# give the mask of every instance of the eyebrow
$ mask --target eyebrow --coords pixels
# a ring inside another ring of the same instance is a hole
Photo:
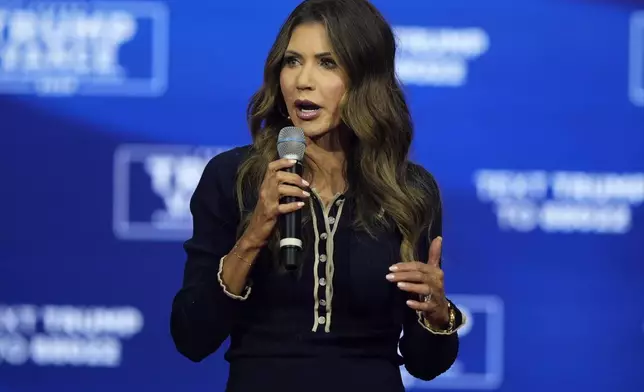
[[[333,54],[332,53],[327,51],[328,52],[324,52],[315,54],[315,57],[319,59],[320,58],[331,56],[332,58]],[[301,54],[295,51],[291,50],[287,50],[285,54],[295,55],[295,56],[299,57],[303,57]]]

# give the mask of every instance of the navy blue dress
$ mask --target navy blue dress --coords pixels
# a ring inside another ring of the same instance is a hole
[[[459,343],[457,334],[442,335],[434,334],[424,327],[417,313],[404,303],[411,296],[385,279],[389,266],[399,261],[400,233],[382,230],[375,239],[351,226],[355,203],[350,193],[340,194],[325,208],[313,189],[305,214],[310,217],[305,227],[305,249],[299,273],[286,273],[275,268],[271,252],[267,248],[261,251],[250,273],[249,284],[240,296],[230,295],[219,278],[220,260],[234,247],[240,217],[234,192],[236,171],[250,149],[248,145],[219,154],[208,163],[190,203],[194,222],[193,236],[183,245],[187,254],[183,283],[172,304],[171,333],[178,351],[192,361],[200,361],[218,349],[226,338],[230,337],[230,346],[224,357],[230,364],[227,392],[252,392],[263,390],[287,392],[344,391],[396,392],[404,391],[399,368],[402,364],[412,376],[425,380],[431,380],[447,370],[456,359]],[[418,245],[418,254],[426,258],[430,239],[440,234],[440,215]],[[434,179],[418,165],[413,168],[422,171],[430,182]],[[462,322],[462,314],[457,310],[457,324]]]

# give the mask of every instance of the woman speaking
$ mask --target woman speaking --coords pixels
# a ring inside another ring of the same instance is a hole
[[[394,61],[396,46],[391,27],[367,0],[312,0],[301,3],[282,26],[266,60],[263,84],[250,101],[248,114],[253,143],[217,155],[208,163],[191,200],[193,235],[184,245],[187,256],[183,284],[172,304],[171,333],[178,351],[193,361],[200,361],[217,350],[229,336],[230,346],[224,357],[230,364],[227,392],[241,392],[265,390],[287,392],[343,391],[404,392],[399,366],[403,365],[412,376],[429,381],[449,369],[457,357],[459,341],[456,331],[464,322],[462,314],[445,296],[441,266],[441,200],[436,182],[426,170],[408,160],[413,131],[409,110],[395,75]],[[296,272],[288,271],[280,261],[280,216],[300,211],[303,247]],[[285,126],[302,129],[306,145],[301,176],[289,170],[295,161],[279,157],[277,148],[279,133]]]

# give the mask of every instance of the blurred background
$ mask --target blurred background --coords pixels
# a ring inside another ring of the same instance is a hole
[[[228,367],[222,356],[226,347],[197,365],[176,353],[168,331],[171,301],[181,282],[184,260],[182,242],[192,234],[188,202],[207,160],[226,149],[251,142],[244,118],[248,99],[261,83],[263,62],[281,23],[299,1],[12,1],[0,0],[0,357],[0,392],[89,391],[223,391]],[[505,0],[471,1],[373,0],[396,30],[400,44],[397,65],[417,125],[412,157],[437,176],[445,201],[444,250],[447,294],[469,315],[469,324],[461,331],[462,347],[458,361],[449,372],[430,383],[413,380],[401,369],[409,391],[443,390],[632,392],[644,391],[644,59],[644,0]]]

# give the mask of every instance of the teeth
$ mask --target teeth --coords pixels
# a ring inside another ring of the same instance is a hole
[[[304,113],[312,113],[317,111],[319,109],[307,109],[301,108],[300,110]]]

